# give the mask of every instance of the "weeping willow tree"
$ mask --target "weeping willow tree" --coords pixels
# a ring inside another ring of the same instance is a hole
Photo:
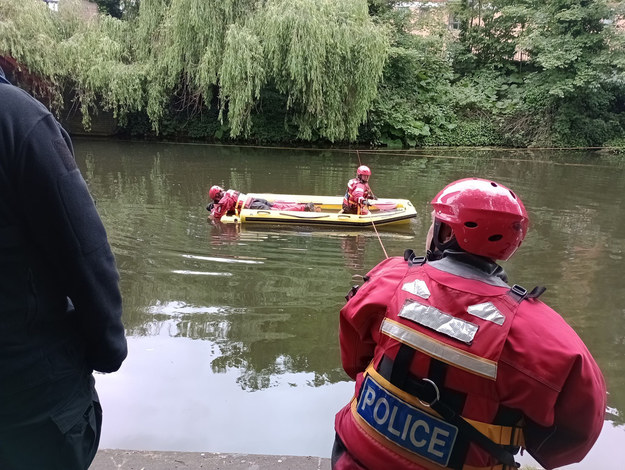
[[[30,91],[39,97],[47,98],[52,109],[58,112],[64,107],[69,107],[72,103],[64,103],[64,98],[71,97],[80,108],[84,117],[84,125],[88,127],[91,113],[98,109],[111,110],[122,118],[130,111],[142,109],[144,105],[146,63],[134,62],[129,38],[132,32],[129,24],[107,16],[101,16],[91,22],[81,18],[78,0],[61,2],[59,13],[50,10],[45,3],[39,0],[22,0],[16,3],[9,0],[0,0],[0,55],[12,57],[20,66],[27,68],[30,75],[38,78],[22,85],[32,87]]]
[[[45,79],[54,105],[60,107],[69,88],[88,125],[90,115],[97,109],[112,110],[122,121],[130,112],[145,111],[156,130],[175,97],[179,109],[199,109],[210,104],[214,96],[219,97],[220,117],[230,125],[232,137],[250,133],[254,111],[265,89],[273,89],[284,95],[290,122],[298,127],[300,138],[310,139],[314,134],[332,140],[355,138],[359,124],[364,120],[376,93],[389,46],[386,30],[370,21],[365,0],[348,0],[341,2],[330,0],[142,0],[138,15],[128,22],[105,16],[86,21],[71,13],[78,8],[66,8],[58,13],[51,12],[41,0],[0,0],[0,55],[10,56],[34,74]]]
[[[78,21],[64,10],[57,15],[52,15],[44,2],[32,0],[25,0],[21,2],[14,2],[10,0],[0,0],[0,55],[13,57],[19,64],[26,65],[32,73],[46,79],[32,84],[32,92],[43,98],[48,98],[50,107],[57,108],[63,105],[62,95],[58,92],[65,84],[66,74],[58,65],[62,58],[56,45],[61,42],[70,38],[78,26]]]
[[[219,92],[221,120],[228,119],[232,136],[249,135],[254,111],[264,88],[271,87],[284,95],[291,120],[298,128],[300,138],[311,139],[314,132],[329,140],[355,139],[359,123],[363,122],[375,96],[389,46],[387,33],[382,27],[374,25],[369,16],[366,1],[300,0],[144,0],[141,4],[136,29],[137,58],[148,63],[147,113],[156,126],[173,94],[180,94],[183,106],[207,104],[215,92]]]
[[[252,0],[143,0],[140,5],[139,14],[135,22],[136,31],[135,46],[137,60],[147,64],[147,113],[156,129],[173,95],[180,95],[180,109],[193,105],[199,108],[204,103],[209,103],[219,83],[219,72],[223,58],[225,37],[228,26],[244,20],[248,15],[253,15],[258,1]]]
[[[231,25],[226,36],[226,46],[220,74],[222,110],[228,105],[230,123],[234,133],[249,132],[251,111],[265,85],[271,85],[287,97],[287,106],[292,112],[293,121],[298,125],[301,138],[310,139],[314,131],[331,140],[344,138],[355,139],[358,125],[364,121],[377,92],[377,85],[381,76],[389,45],[387,36],[383,30],[371,22],[366,2],[357,1],[311,0],[276,0],[265,3],[246,23]]]

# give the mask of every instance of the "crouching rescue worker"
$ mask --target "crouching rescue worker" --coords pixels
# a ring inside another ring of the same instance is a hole
[[[369,186],[368,182],[371,175],[372,174],[370,168],[364,165],[360,165],[357,170],[357,177],[349,180],[343,202],[341,212],[347,214],[360,214],[364,215],[369,213],[368,208],[368,203],[369,199],[375,199],[375,197]]]
[[[369,272],[362,287],[353,289],[340,315],[340,343],[343,368],[357,383],[352,401],[335,416],[336,437],[332,455],[332,469],[508,469],[517,467],[513,455],[523,447],[547,470],[580,461],[588,452],[601,432],[606,403],[606,389],[602,373],[582,341],[560,315],[536,298],[545,290],[539,287],[530,292],[517,285],[509,286],[503,269],[493,260],[508,260],[525,239],[529,218],[520,199],[510,189],[492,181],[472,178],[448,184],[433,200],[433,223],[427,240],[428,258],[417,257],[409,249],[404,256],[386,259]]]
[[[315,207],[313,203],[270,202],[265,199],[248,197],[244,194],[232,189],[225,191],[220,186],[214,185],[209,189],[209,198],[214,201],[206,207],[215,221],[219,221],[224,215],[233,215],[242,208],[261,210],[303,211],[316,211]]]

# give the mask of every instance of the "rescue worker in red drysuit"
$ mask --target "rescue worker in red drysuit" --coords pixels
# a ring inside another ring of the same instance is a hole
[[[530,294],[519,286],[509,287],[504,271],[494,260],[508,260],[524,240],[528,226],[527,212],[519,198],[507,188],[490,180],[463,179],[446,186],[433,200],[433,222],[427,242],[428,257],[417,257],[409,249],[404,256],[386,259],[369,272],[361,288],[354,287],[340,315],[340,341],[342,364],[348,375],[357,381],[353,401],[337,413],[335,420],[336,437],[332,455],[332,469],[508,469],[516,467],[513,453],[524,447],[546,470],[580,461],[589,451],[601,432],[606,404],[606,386],[598,366],[580,338],[556,312],[536,298],[545,288],[536,288]]]
[[[209,196],[214,202],[208,205],[207,208],[214,220],[220,221],[223,216],[227,214],[234,214],[237,209],[237,203],[244,208],[263,210],[302,211],[315,211],[315,207],[313,203],[306,203],[269,202],[265,199],[255,198],[249,197],[247,198],[239,192],[231,189],[224,191],[221,187],[214,185],[209,189]]]
[[[375,199],[375,197],[369,186],[368,181],[371,175],[371,171],[369,167],[362,165],[357,168],[357,177],[350,180],[348,183],[342,206],[342,213],[349,214],[358,214],[365,215],[369,213],[368,208],[368,199]]]

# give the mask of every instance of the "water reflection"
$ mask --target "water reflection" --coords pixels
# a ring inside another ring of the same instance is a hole
[[[226,224],[212,220],[209,217],[208,222],[213,228],[210,235],[210,242],[212,246],[223,244],[235,243],[238,242],[241,229],[241,225],[237,224]]]
[[[119,374],[95,376],[105,411],[101,448],[191,451],[288,455],[327,455],[332,446],[333,432],[310,432],[333,427],[332,413],[319,413],[320,409],[334,410],[340,407],[342,399],[351,393],[351,385],[345,381],[316,387],[313,373],[295,373],[287,371],[275,377],[271,387],[255,393],[244,392],[236,381],[239,376],[237,369],[229,369],[215,375],[211,362],[220,355],[220,348],[209,340],[199,341],[183,338],[174,341],[164,332],[175,331],[175,327],[165,322],[161,334],[131,339],[129,354],[130,359]],[[294,392],[298,394],[299,400],[291,399]]]
[[[600,440],[615,434],[625,437],[624,423],[625,403],[625,287],[622,275],[625,241],[625,163],[608,155],[587,153],[434,150],[386,155],[361,153],[362,161],[371,167],[377,196],[411,199],[419,216],[403,229],[372,231],[269,226],[256,227],[206,223],[206,191],[213,184],[239,188],[243,191],[339,195],[359,162],[353,153],[337,151],[254,149],[77,140],[76,147],[78,162],[94,195],[118,261],[124,298],[124,320],[133,350],[120,374],[98,377],[116,405],[107,407],[107,419],[114,420],[115,432],[127,439],[120,445],[110,434],[103,436],[103,445],[150,449],[229,451],[233,446],[209,447],[215,417],[237,397],[236,406],[246,408],[245,400],[266,400],[269,408],[302,406],[324,420],[311,422],[306,435],[332,437],[332,415],[349,397],[352,388],[341,368],[337,337],[337,316],[355,276],[362,275],[387,255],[400,257],[407,247],[421,252],[430,217],[428,201],[446,182],[472,175],[491,177],[513,188],[522,197],[531,216],[530,234],[518,254],[505,267],[513,281],[531,289],[536,284],[548,286],[543,298],[575,328],[599,362],[609,387],[608,423]],[[182,431],[165,448],[156,445],[167,440],[170,424],[163,414],[147,430],[140,424],[109,417],[115,408],[138,406],[136,413],[162,408],[175,396],[179,422],[188,421],[206,441],[199,442],[189,435],[185,444]],[[236,441],[238,452],[275,452],[276,436],[269,432],[257,436],[254,445],[238,442],[238,426],[224,422],[218,430]],[[141,406],[124,401],[125,388],[131,386],[139,361],[147,370],[141,374],[150,392]],[[285,439],[279,452],[327,456],[330,448]],[[163,379],[181,383],[197,381],[186,391],[156,383],[163,367],[173,362]],[[181,396],[207,414],[205,428],[198,425],[196,409],[179,404]],[[156,340],[161,356],[142,349]],[[225,392],[214,391],[217,383]]]

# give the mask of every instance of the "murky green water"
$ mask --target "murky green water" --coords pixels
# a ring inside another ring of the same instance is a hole
[[[348,401],[354,388],[341,368],[337,338],[338,312],[355,275],[363,274],[385,257],[373,230],[312,229],[305,227],[216,227],[206,222],[207,192],[212,183],[247,192],[340,195],[359,162],[356,152],[264,149],[76,140],[77,158],[106,225],[121,273],[130,356],[118,374],[96,376],[105,414],[101,447],[158,450],[203,451],[329,456],[333,435],[333,414]],[[371,185],[378,197],[410,198],[420,214],[404,228],[380,230],[380,238],[389,256],[401,255],[406,247],[421,251],[429,223],[428,201],[448,182],[465,176],[487,176],[511,187],[521,196],[531,216],[531,229],[522,249],[505,266],[512,281],[530,288],[539,283],[549,288],[542,298],[561,313],[583,338],[604,371],[610,394],[605,427],[597,445],[583,463],[569,468],[618,468],[625,452],[617,445],[625,440],[625,205],[625,163],[614,157],[590,153],[430,150],[419,154],[359,152],[360,160],[374,170]]]

